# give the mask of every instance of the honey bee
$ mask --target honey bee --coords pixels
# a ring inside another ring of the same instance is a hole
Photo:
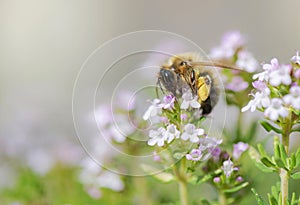
[[[181,97],[184,92],[188,89],[191,90],[193,95],[198,97],[198,102],[201,104],[202,114],[205,115],[209,114],[217,103],[219,98],[220,88],[220,83],[212,67],[217,67],[243,71],[242,69],[232,66],[226,65],[222,63],[218,62],[212,62],[204,61],[199,54],[195,53],[184,53],[174,56],[172,56],[166,63],[162,65],[158,74],[157,83],[157,87],[156,91],[158,96],[158,88],[159,86],[163,93],[165,89],[172,94],[177,97]]]

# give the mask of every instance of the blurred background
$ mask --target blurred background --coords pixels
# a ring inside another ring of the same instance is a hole
[[[249,49],[253,52],[259,62],[268,61],[275,56],[282,62],[288,62],[290,58],[300,46],[300,2],[291,0],[285,1],[240,1],[236,0],[230,1],[138,1],[128,0],[124,1],[68,0],[63,1],[57,0],[0,0],[0,107],[0,172],[1,176],[0,185],[4,187],[13,186],[17,175],[13,169],[21,164],[28,164],[37,172],[43,174],[58,160],[64,163],[77,164],[85,154],[76,137],[72,117],[72,92],[76,77],[83,63],[92,52],[105,42],[122,34],[139,30],[152,29],[173,32],[192,40],[207,52],[214,46],[218,44],[223,33],[229,30],[239,30],[247,37]],[[12,156],[20,156],[18,160],[10,161]]]

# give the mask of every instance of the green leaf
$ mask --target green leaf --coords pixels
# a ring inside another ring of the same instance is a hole
[[[296,195],[294,191],[292,194],[291,201],[291,205],[296,205],[297,201],[296,203]]]
[[[286,165],[287,159],[288,157],[285,149],[283,145],[281,144],[279,144],[279,148],[282,161],[285,162]]]
[[[257,145],[258,149],[258,150],[261,156],[264,157],[268,156],[264,148],[261,144],[259,144]]]
[[[275,158],[275,162],[278,167],[283,168],[287,170],[287,168],[286,168],[284,163],[281,158]]]
[[[204,183],[205,182],[220,174],[222,171],[223,170],[219,169],[215,171],[215,172],[208,174],[203,175],[198,177],[198,180],[195,182],[198,184]]]
[[[270,194],[268,194],[268,198],[269,202],[270,205],[278,205],[277,201],[274,196],[273,196]]]
[[[225,193],[233,193],[238,191],[249,185],[249,183],[247,182],[245,182],[235,187],[229,189],[225,189],[224,192]]]
[[[257,162],[256,161],[255,166],[258,168],[262,171],[268,173],[274,172],[275,171],[274,168],[271,168],[267,167],[263,164],[259,162]]]
[[[178,159],[182,159],[186,154],[186,152],[175,152],[173,155],[174,158],[180,160]]]
[[[300,179],[300,172],[296,172],[292,174],[291,177],[291,178],[296,179]]]
[[[251,190],[255,195],[256,199],[256,200],[258,204],[259,205],[267,205],[267,204],[263,199],[256,191],[253,187]]]
[[[292,128],[291,132],[300,132],[300,127],[298,127],[293,129]]]
[[[249,146],[248,150],[248,154],[251,159],[256,162],[259,162],[261,157],[260,156],[260,155],[254,147],[250,146]]]
[[[261,160],[261,161],[265,166],[270,167],[275,167],[277,166],[268,159],[269,158],[263,157]]]
[[[282,132],[282,130],[278,128],[275,127],[268,122],[266,121],[261,120],[260,122],[259,120],[259,122],[267,132],[273,131],[279,134],[283,133]]]
[[[204,205],[211,205],[211,203],[206,199],[201,199],[201,204]]]
[[[295,155],[296,159],[296,166],[300,165],[300,149],[299,147],[296,153],[296,157]]]
[[[278,145],[275,141],[274,146],[274,157],[277,158],[281,158],[280,148],[279,143]]]
[[[166,172],[162,172],[158,169],[157,169],[154,167],[144,164],[142,164],[141,167],[146,173],[151,175],[156,179],[162,182],[167,183],[171,182],[175,180],[175,176],[171,174]]]
[[[296,156],[293,152],[291,155],[291,162],[290,169],[293,170],[295,168],[296,164]]]
[[[249,142],[255,138],[257,131],[258,126],[257,121],[253,122],[252,123],[248,131],[247,130],[246,141]]]

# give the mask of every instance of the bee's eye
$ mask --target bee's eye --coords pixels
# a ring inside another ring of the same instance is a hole
[[[187,63],[186,61],[181,61],[180,64],[180,66],[184,66],[188,64]]]

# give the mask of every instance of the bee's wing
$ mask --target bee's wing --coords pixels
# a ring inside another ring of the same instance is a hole
[[[242,71],[246,71],[244,70],[243,69],[232,65],[228,65],[224,63],[216,61],[200,61],[198,62],[191,62],[192,65],[190,66],[202,66],[217,67],[228,69]]]

